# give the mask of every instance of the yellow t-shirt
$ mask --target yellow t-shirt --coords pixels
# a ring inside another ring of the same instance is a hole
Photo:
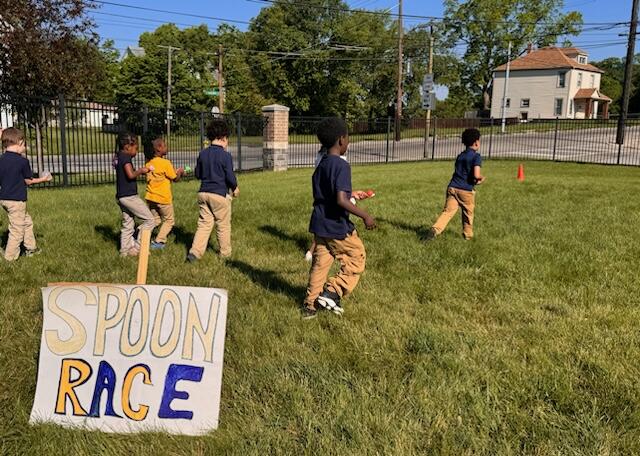
[[[153,166],[154,170],[146,174],[147,183],[145,199],[160,204],[172,204],[171,181],[177,178],[176,172],[171,162],[165,158],[159,157],[155,157],[146,163],[146,167]]]

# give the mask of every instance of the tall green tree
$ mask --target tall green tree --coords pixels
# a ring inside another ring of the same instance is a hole
[[[581,31],[582,15],[576,11],[566,13],[562,11],[564,0],[444,0],[445,12],[444,24],[450,46],[461,44],[465,46],[463,58],[465,70],[461,75],[461,82],[475,97],[477,108],[489,109],[491,97],[490,88],[494,68],[508,61],[508,42],[513,43],[512,58],[523,53],[529,43],[542,47],[556,43],[559,36],[568,34],[575,35]]]

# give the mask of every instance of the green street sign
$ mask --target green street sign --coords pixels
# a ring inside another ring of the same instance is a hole
[[[215,89],[206,89],[204,90],[204,94],[210,96],[218,96],[219,94],[219,89],[217,88],[213,88]]]

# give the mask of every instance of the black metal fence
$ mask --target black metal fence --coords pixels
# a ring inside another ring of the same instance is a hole
[[[627,120],[625,145],[620,146],[615,143],[616,119],[537,119],[522,123],[510,118],[503,127],[498,119],[403,119],[401,127],[401,141],[394,141],[394,126],[392,118],[362,120],[349,120],[350,141],[349,160],[352,164],[370,164],[409,161],[454,159],[462,148],[459,138],[462,130],[471,127],[480,128],[482,135],[482,155],[489,159],[511,159],[544,160],[629,165],[640,166],[640,118],[631,118]],[[14,100],[0,103],[0,127],[17,126],[25,131],[27,140],[27,154],[35,173],[51,172],[55,180],[42,186],[71,186],[110,183],[115,179],[112,161],[117,133],[127,130],[141,135],[143,147],[135,162],[139,166],[144,163],[144,150],[149,147],[147,139],[155,135],[163,135],[169,138],[169,157],[176,166],[194,166],[199,151],[207,145],[205,126],[214,114],[176,109],[170,114],[169,129],[171,133],[167,136],[167,112],[163,109],[130,109],[104,104],[82,101],[69,101],[62,97],[52,100]],[[224,115],[232,130],[229,150],[233,156],[235,168],[240,171],[263,169],[263,130],[266,120],[263,116],[236,114]],[[316,134],[319,117],[291,117],[289,123],[289,167],[313,167],[319,147]]]
[[[481,153],[486,158],[566,161],[570,162],[633,165],[640,166],[640,118],[627,119],[625,143],[622,147],[616,144],[616,131],[617,119],[541,119],[519,122],[514,119],[508,119],[503,128],[499,119],[427,119],[403,119],[401,131],[401,142],[394,141],[393,119],[377,119],[366,121],[349,121],[350,145],[348,156],[351,164],[431,160],[453,160],[463,148],[460,141],[460,134],[466,128],[478,128],[482,135]],[[319,146],[314,134],[316,126],[321,118],[292,117],[290,121],[290,166],[309,166],[313,165]]]
[[[53,181],[42,186],[70,186],[111,183],[115,180],[112,158],[116,148],[116,140],[118,132],[127,131],[140,135],[142,146],[134,162],[138,167],[145,163],[145,152],[149,152],[151,137],[162,135],[168,138],[169,153],[168,157],[176,167],[187,166],[194,167],[198,153],[207,143],[205,127],[214,114],[184,110],[173,110],[170,116],[169,134],[167,135],[167,112],[163,109],[142,108],[135,110],[104,104],[82,101],[69,101],[62,97],[52,100],[23,99],[0,102],[0,127],[16,126],[25,132],[27,144],[27,156],[36,175],[48,171],[55,177]],[[262,168],[262,134],[264,121],[263,116],[231,114],[223,116],[229,122],[231,133],[229,149],[233,157],[235,169],[242,171]]]

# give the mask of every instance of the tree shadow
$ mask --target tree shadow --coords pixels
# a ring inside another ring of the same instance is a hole
[[[418,238],[422,240],[426,239],[430,227],[422,225],[415,225],[404,222],[383,218],[377,218],[377,220],[381,222],[386,223],[398,229],[414,233]]]
[[[311,243],[311,237],[298,234],[292,235],[284,231],[277,227],[270,225],[263,225],[258,228],[259,231],[269,234],[281,240],[286,241],[293,242],[300,251],[306,252],[309,247]]]
[[[97,233],[101,235],[104,240],[116,244],[119,248],[120,238],[120,233],[118,230],[114,230],[112,226],[106,225],[97,225],[93,228]]]
[[[8,241],[9,234],[9,230],[4,230],[0,235],[0,241],[2,246],[6,246]]]
[[[267,291],[284,294],[293,299],[301,301],[304,297],[306,292],[306,287],[295,286],[278,276],[276,271],[259,269],[245,262],[237,260],[227,260],[226,264],[244,274],[253,282],[259,285]]]

